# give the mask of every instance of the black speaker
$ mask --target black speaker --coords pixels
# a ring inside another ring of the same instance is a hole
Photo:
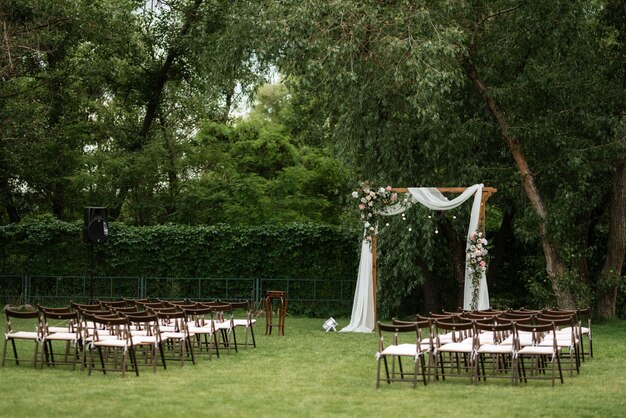
[[[108,237],[107,213],[106,208],[98,207],[84,207],[84,220],[83,239],[85,243],[104,243]]]

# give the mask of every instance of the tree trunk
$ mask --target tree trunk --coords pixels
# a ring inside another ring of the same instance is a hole
[[[231,108],[232,108],[234,92],[232,91],[230,92],[225,92],[225,105],[223,110],[222,117],[220,121],[223,123],[227,123],[229,120]]]
[[[559,307],[567,309],[575,308],[575,301],[570,291],[561,284],[566,272],[566,268],[559,255],[559,250],[557,244],[551,240],[547,231],[547,212],[540,193],[535,183],[534,175],[531,171],[518,139],[511,134],[509,122],[500,106],[488,93],[488,88],[479,76],[478,72],[470,58],[464,56],[461,60],[462,66],[497,123],[502,137],[509,149],[521,176],[523,189],[533,208],[539,220],[539,233],[546,262],[546,270]]]
[[[8,162],[9,160],[6,153],[7,152],[4,148],[5,144],[5,140],[0,140],[0,160],[0,198],[2,201],[8,217],[9,223],[18,223],[21,219],[18,208],[15,204],[15,198],[10,183],[12,168]],[[0,138],[5,138],[5,131],[2,130],[2,126],[0,126]],[[0,107],[4,104],[1,102]]]
[[[423,301],[423,306],[417,311],[420,313],[427,314],[431,312],[438,313],[442,310],[442,304],[439,295],[437,283],[437,280],[433,271],[421,257],[417,257],[415,261],[421,272],[424,279],[423,284],[418,288],[422,291]]]
[[[510,254],[513,240],[513,230],[514,212],[511,210],[505,210],[501,224],[498,231],[491,241],[493,251],[490,252],[491,258],[487,272],[487,281],[489,288],[495,280],[503,263],[506,254]]]
[[[438,223],[442,233],[446,238],[448,240],[451,251],[451,259],[453,270],[453,274],[457,290],[456,295],[456,306],[454,309],[464,306],[465,278],[465,239],[461,240],[459,238],[454,232],[450,224],[446,219]]]
[[[609,226],[606,259],[597,282],[596,297],[596,312],[599,318],[606,319],[616,318],[616,303],[626,248],[626,155],[622,155],[617,164],[609,207]]]
[[[168,188],[169,192],[168,201],[165,208],[167,217],[174,214],[176,210],[176,205],[175,203],[179,188],[179,181],[178,174],[176,170],[177,162],[174,146],[174,140],[167,125],[166,119],[162,116],[159,118],[166,151],[168,164],[166,169],[168,177]]]
[[[14,203],[14,199],[13,194],[10,187],[7,178],[4,177],[0,179],[0,196],[4,201],[4,207],[6,211],[8,218],[9,223],[19,223],[21,219],[17,206]]]
[[[54,166],[56,171],[47,185],[49,188],[48,193],[51,203],[52,212],[57,219],[63,219],[66,203],[66,190],[64,182],[67,175],[64,161],[65,155],[62,144],[60,147],[61,151]],[[63,99],[64,93],[64,88],[63,81],[56,77],[51,84],[51,93],[47,124],[51,130],[55,130],[60,133],[64,128],[61,121],[63,116],[64,103]],[[57,71],[57,64],[62,61],[66,55],[66,51],[63,48],[53,52],[52,51],[47,54],[48,67],[53,71]],[[61,141],[57,137],[56,141]]]
[[[609,226],[607,244],[607,252],[605,262],[598,278],[596,292],[596,314],[603,319],[611,319],[616,317],[617,292],[619,287],[626,248],[626,154],[622,154],[617,161],[608,211],[609,217]],[[626,98],[622,97],[622,101],[617,112],[618,121],[623,122],[626,114]],[[622,90],[626,89],[626,62],[622,68]],[[626,1],[622,1],[623,12],[626,13]]]
[[[432,312],[439,313],[442,307],[438,295],[437,282],[434,276],[432,271],[422,270],[422,272],[424,275],[424,281],[422,285],[424,306],[424,313],[428,313]]]

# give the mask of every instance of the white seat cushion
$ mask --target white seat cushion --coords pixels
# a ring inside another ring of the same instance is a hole
[[[57,332],[45,336],[46,341],[47,340],[53,340],[74,341],[78,338],[77,337],[76,333],[64,332]]]
[[[469,353],[473,351],[473,346],[470,341],[470,343],[461,342],[459,343],[449,343],[441,346],[437,349],[438,351],[447,352],[460,352]]]
[[[157,340],[155,336],[137,335],[132,337],[133,345],[152,344],[156,344]]]
[[[477,352],[483,354],[513,354],[512,345],[492,344],[485,344],[480,346]]]
[[[411,344],[405,343],[407,344],[393,345],[389,346],[385,348],[381,354],[382,355],[409,356],[415,356],[417,353],[417,349],[416,344]]]
[[[119,347],[122,348],[127,347],[127,345],[128,345],[126,340],[112,339],[105,339],[107,340],[97,341],[93,342],[93,345],[96,346]]]
[[[248,320],[244,319],[234,319],[234,325],[237,326],[248,326]],[[256,323],[256,319],[251,319],[250,323],[253,325]]]
[[[540,346],[527,346],[522,348],[522,349],[518,351],[518,355],[522,355],[526,354],[533,355],[549,355],[553,354],[553,350],[551,346],[550,347]]]
[[[14,331],[16,332],[11,332],[7,334],[6,333],[6,338],[23,339],[30,339],[34,340],[38,339],[39,335],[37,332],[25,331]]]

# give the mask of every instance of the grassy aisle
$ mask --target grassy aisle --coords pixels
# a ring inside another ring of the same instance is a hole
[[[321,328],[324,319],[288,318],[285,337],[264,336],[264,319],[256,325],[258,348],[211,359],[200,358],[194,367],[189,363],[183,368],[171,362],[167,370],[158,369],[156,375],[144,369],[139,377],[95,374],[90,377],[86,373],[65,368],[37,370],[25,366],[15,367],[12,363],[0,371],[0,417],[65,417],[76,416],[157,417],[204,416],[227,417],[320,417],[331,416],[360,417],[374,416],[407,417],[411,416],[468,417],[526,417],[530,416],[553,417],[626,417],[626,321],[594,326],[594,360],[583,363],[581,374],[572,378],[565,374],[565,384],[552,388],[549,382],[534,381],[513,388],[507,381],[492,381],[473,386],[464,380],[452,380],[414,389],[409,385],[396,384],[375,389],[376,361],[376,335],[325,333]],[[349,321],[339,320],[341,327]]]

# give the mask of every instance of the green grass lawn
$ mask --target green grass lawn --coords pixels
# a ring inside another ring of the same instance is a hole
[[[147,369],[140,369],[140,376],[96,373],[89,377],[86,372],[72,371],[67,367],[37,369],[24,365],[16,366],[12,362],[0,371],[0,417],[132,416],[169,417],[193,416],[238,417],[313,417],[336,416],[357,417],[372,416],[407,417],[411,416],[464,417],[472,416],[491,417],[622,417],[626,416],[626,321],[594,325],[594,359],[583,363],[580,375],[571,378],[565,373],[565,383],[552,387],[550,382],[534,381],[514,387],[505,380],[482,382],[472,387],[467,380],[453,379],[414,388],[408,384],[396,383],[375,388],[377,335],[326,333],[321,329],[323,319],[297,318],[288,317],[286,324],[286,336],[264,336],[264,319],[257,324],[257,348],[211,359],[200,357],[194,367],[189,361],[183,368],[171,361],[167,370],[158,369],[156,375]],[[20,351],[29,358],[32,352],[30,345]],[[348,319],[341,319],[340,326],[347,325]]]

